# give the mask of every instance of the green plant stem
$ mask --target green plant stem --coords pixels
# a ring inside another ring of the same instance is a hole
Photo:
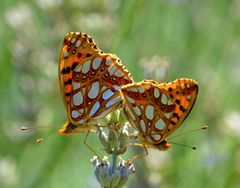
[[[112,162],[110,170],[110,178],[112,176],[116,169],[118,156],[115,152],[113,152],[112,157]]]

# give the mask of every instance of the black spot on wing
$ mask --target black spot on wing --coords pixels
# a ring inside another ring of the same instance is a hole
[[[72,84],[72,79],[70,77],[68,80],[64,82],[64,85]]]
[[[76,67],[78,64],[78,62],[74,62],[71,67],[72,72]]]

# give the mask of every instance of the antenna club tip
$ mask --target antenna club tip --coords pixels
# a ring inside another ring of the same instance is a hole
[[[41,143],[43,140],[43,138],[39,138],[35,141],[38,143]]]
[[[21,127],[22,132],[23,131],[27,130],[27,127]]]
[[[208,129],[208,125],[206,125],[201,128],[203,129]]]

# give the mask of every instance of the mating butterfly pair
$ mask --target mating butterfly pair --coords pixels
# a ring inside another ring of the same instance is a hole
[[[124,67],[119,58],[112,54],[105,53],[98,49],[90,36],[79,32],[72,32],[67,34],[64,40],[60,57],[59,70],[59,79],[61,92],[68,116],[68,120],[59,132],[63,134],[68,134],[77,131],[88,131],[92,129],[94,125],[94,121],[102,118],[122,106],[130,122],[139,132],[138,138],[142,144],[162,150],[167,150],[170,146],[165,139],[175,130],[181,125],[191,110],[197,97],[198,87],[197,83],[193,80],[189,79],[179,79],[173,82],[167,83],[158,83],[152,80],[145,80],[139,83],[135,83],[127,69]]]

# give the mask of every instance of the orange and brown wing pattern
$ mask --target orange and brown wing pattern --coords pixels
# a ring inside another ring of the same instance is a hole
[[[130,84],[122,87],[122,92],[125,99],[125,104],[124,108],[128,116],[130,121],[137,129],[142,136],[151,144],[156,144],[162,141],[165,136],[167,131],[168,125],[175,109],[175,106],[172,99],[168,96],[166,92],[158,87],[158,84],[154,81],[147,81],[145,80],[139,83]]]
[[[96,47],[96,45],[88,35],[80,33],[72,33],[67,34],[64,40],[61,55],[60,57],[59,72],[60,87],[67,113],[70,123],[65,124],[64,128],[59,132],[63,133],[74,132],[74,129],[80,128],[84,129],[88,128],[87,123],[102,118],[119,106],[122,100],[122,96],[119,88],[123,85],[128,84],[133,82],[132,77],[124,65],[123,65],[118,57],[109,53],[104,53]]]
[[[173,131],[179,127],[180,127],[191,111],[194,105],[197,98],[198,90],[198,86],[197,82],[191,79],[187,79],[181,78],[183,79],[178,79],[172,82],[168,83],[163,83],[158,86],[166,91],[171,99],[173,100],[176,107],[170,122],[171,122],[169,126],[170,132],[169,130],[168,135],[173,132]]]
[[[73,87],[71,103],[70,108],[70,117],[71,121],[77,124],[83,124],[89,122],[93,120],[99,119],[105,116],[112,111],[118,108],[118,107],[122,101],[122,95],[120,89],[121,86],[131,83],[132,79],[130,75],[120,62],[118,58],[110,54],[102,54],[104,55],[95,54],[91,59],[84,61],[82,65],[77,66],[73,73]]]
[[[102,52],[97,48],[97,47],[91,37],[86,34],[78,32],[71,32],[65,35],[60,55],[59,68],[59,78],[60,88],[63,99],[66,109],[67,110],[68,110],[68,106],[71,98],[72,86],[72,73],[76,66],[80,64],[85,60],[94,54]]]
[[[188,79],[180,79],[173,82],[160,84],[155,81],[151,80],[145,80],[139,83],[135,83],[127,85],[122,87],[122,91],[125,101],[125,105],[124,109],[130,121],[139,132],[139,139],[142,144],[162,150],[168,149],[169,146],[165,140],[169,135],[171,133],[179,127],[190,112],[193,106],[197,96],[198,87],[196,82],[192,80]]]

